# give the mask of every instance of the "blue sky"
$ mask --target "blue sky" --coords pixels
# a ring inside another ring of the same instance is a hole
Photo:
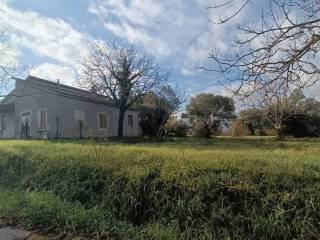
[[[225,53],[228,49],[228,45],[231,41],[236,24],[255,21],[255,16],[259,14],[257,6],[250,6],[240,14],[230,23],[222,25],[212,24],[209,20],[218,16],[219,12],[208,11],[206,7],[212,4],[212,0],[22,0],[0,0],[0,27],[7,29],[6,33],[10,43],[14,49],[13,54],[15,61],[31,67],[29,74],[55,81],[59,78],[63,83],[75,85],[76,81],[79,61],[88,51],[90,43],[96,40],[111,41],[119,39],[136,44],[141,51],[153,55],[160,64],[165,67],[173,67],[173,71],[170,81],[174,83],[178,82],[179,86],[185,88],[192,95],[205,91],[217,94],[226,94],[223,88],[217,82],[223,78],[216,74],[200,71],[199,67],[209,65],[208,54],[213,48]],[[220,11],[227,16],[235,10],[229,7]]]
[[[217,76],[201,71],[197,68],[206,64],[208,54],[211,49],[217,48],[222,49],[226,48],[225,38],[232,38],[231,32],[226,34],[227,26],[217,26],[209,22],[210,13],[206,8],[211,2],[203,0],[165,0],[161,1],[145,0],[98,0],[94,1],[88,0],[30,0],[26,1],[16,0],[0,0],[0,26],[5,28],[10,41],[16,51],[15,55],[20,63],[32,67],[29,74],[54,80],[58,78],[65,83],[74,85],[77,74],[77,61],[85,55],[91,41],[97,40],[112,41],[116,39],[124,40],[137,45],[141,51],[154,55],[158,62],[165,67],[173,67],[173,72],[170,81],[174,83],[178,82],[180,86],[188,90],[193,95],[202,91],[213,91],[221,94],[223,90],[217,83]]]

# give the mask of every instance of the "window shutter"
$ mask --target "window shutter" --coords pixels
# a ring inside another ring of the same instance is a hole
[[[105,113],[99,113],[98,116],[98,123],[99,129],[107,129],[108,127],[108,115]]]
[[[133,116],[132,115],[128,115],[128,125],[131,127],[133,127]]]
[[[47,110],[45,109],[41,109],[40,112],[40,129],[46,129],[47,127]]]

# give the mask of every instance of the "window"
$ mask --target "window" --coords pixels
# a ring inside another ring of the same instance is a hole
[[[23,118],[28,117],[30,117],[31,113],[29,112],[25,112],[21,114]]]
[[[31,137],[31,109],[30,111],[22,112],[21,115],[21,132],[21,138],[27,139]],[[39,126],[40,124],[40,111],[39,113]]]
[[[39,112],[39,128],[42,129],[47,129],[47,109],[40,109]]]
[[[133,127],[133,116],[132,115],[128,115],[128,125],[131,127]]]
[[[98,128],[101,130],[106,130],[108,127],[108,114],[106,113],[98,113]]]

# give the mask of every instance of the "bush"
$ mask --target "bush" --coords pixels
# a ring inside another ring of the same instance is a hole
[[[237,137],[247,136],[251,134],[250,133],[247,126],[244,121],[240,120],[236,120],[232,122],[231,128],[231,132],[232,136]]]
[[[203,127],[202,125],[198,124],[194,124],[193,129],[193,136],[199,137],[208,138],[212,135],[210,130],[208,129]]]
[[[182,120],[178,120],[175,118],[171,118],[167,123],[165,126],[165,131],[167,136],[181,137],[185,137],[187,136],[190,129],[190,128],[187,123],[183,122]]]
[[[303,137],[319,137],[320,135],[320,117],[318,116],[310,116],[303,114],[296,114],[298,115],[294,115],[287,119],[286,123],[284,124],[286,125],[285,130],[285,134],[300,138]]]

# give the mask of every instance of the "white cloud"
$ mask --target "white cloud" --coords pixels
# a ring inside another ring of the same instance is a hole
[[[144,45],[153,55],[158,56],[168,56],[170,53],[169,46],[164,42],[158,39],[155,39],[148,35],[145,31],[137,29],[126,23],[120,24],[115,24],[110,22],[105,24],[106,25],[104,26],[116,35],[124,39],[126,39],[131,43],[140,43]]]
[[[143,0],[100,0],[91,4],[89,8],[90,12],[98,17],[103,25],[108,31],[121,38],[130,42],[143,46],[145,50],[162,60],[170,59],[180,68],[180,72],[184,75],[189,76],[196,74],[196,69],[204,65],[208,60],[208,53],[215,48],[221,51],[226,51],[228,47],[226,43],[232,39],[232,30],[230,30],[230,24],[216,25],[208,21],[221,13],[225,16],[232,14],[237,8],[239,4],[233,4],[232,7],[219,12],[208,11],[206,7],[210,5],[211,1],[205,0],[189,0],[188,2],[181,0],[165,0],[161,1]],[[246,12],[241,12],[236,19],[237,23],[244,18]]]
[[[318,81],[318,82],[311,86],[312,87],[307,88],[305,92],[306,96],[311,98],[315,98],[320,101],[320,81]]]
[[[74,85],[76,80],[76,74],[73,68],[66,66],[62,66],[50,63],[43,63],[29,72],[29,75],[42,78],[53,81],[57,81],[58,78],[63,84],[71,85]]]
[[[92,13],[96,14],[103,20],[112,15],[116,16],[120,19],[122,19],[134,24],[150,27],[150,25],[155,26],[157,21],[161,21],[166,9],[165,3],[160,1],[140,0],[133,0],[128,2],[127,4],[125,0],[101,0],[96,3],[90,4],[89,11]]]
[[[211,49],[216,48],[222,50],[226,48],[224,40],[232,37],[231,32],[226,30],[226,26],[216,26],[209,22],[209,13],[206,9],[211,0],[164,0],[160,1],[154,0],[94,0],[88,10],[99,18],[103,27],[118,37],[141,46],[149,53],[153,54],[161,60],[170,62],[177,67],[184,76],[197,76],[197,69],[205,63]],[[23,11],[11,8],[9,0],[0,0],[0,24],[9,29],[8,34],[12,43],[19,47],[25,47],[30,49],[37,55],[52,58],[58,65],[45,63],[30,71],[53,80],[67,78],[72,79],[76,73],[77,61],[88,51],[90,42],[94,39],[90,35],[77,30],[69,23],[61,19],[50,18],[42,15],[32,10]],[[68,69],[73,73],[67,74]]]
[[[88,34],[79,32],[70,25],[61,19],[56,19],[43,16],[31,10],[23,11],[16,10],[9,7],[9,1],[0,0],[0,25],[6,29],[5,33],[11,44],[15,47],[11,53],[13,59],[17,62],[17,60],[20,56],[19,48],[29,48],[33,53],[42,57],[47,57],[55,60],[60,64],[44,63],[31,70],[29,74],[50,80],[56,81],[58,78],[65,84],[71,85],[75,82],[77,65],[82,56],[87,54],[92,39]],[[25,63],[28,65],[31,63]]]
[[[86,54],[89,48],[90,41],[92,40],[88,34],[79,32],[70,25],[61,19],[50,18],[43,16],[38,13],[31,10],[21,11],[13,9],[9,6],[7,1],[0,0],[0,25],[7,29],[6,34],[12,44],[14,44],[16,48],[23,47],[31,49],[36,55],[48,57],[54,59],[59,62],[73,66],[77,64],[81,57],[81,56]]]
[[[181,74],[185,75],[186,76],[195,76],[196,74],[196,73],[195,69],[191,69],[182,67],[180,70]]]
[[[137,45],[143,46],[146,51],[161,59],[169,58],[182,59],[185,57],[184,52],[202,31],[208,21],[206,14],[205,8],[199,5],[196,0],[192,0],[187,4],[182,0],[167,0],[161,1],[139,0],[133,0],[129,1],[123,0],[101,0],[90,5],[89,11],[99,17],[103,26],[109,31],[117,36]]]

